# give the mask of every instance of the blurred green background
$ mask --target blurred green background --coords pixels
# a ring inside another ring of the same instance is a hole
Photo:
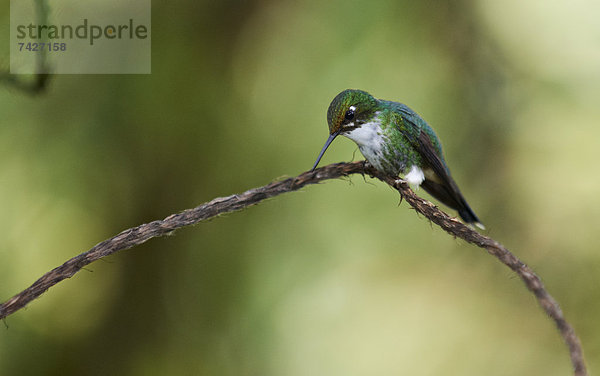
[[[598,1],[409,1],[154,1],[152,12],[152,75],[56,75],[43,95],[30,96],[8,86],[0,87],[0,300],[6,300],[52,268],[122,230],[224,196],[309,170],[327,136],[325,113],[330,100],[344,88],[361,88],[380,98],[405,102],[433,125],[444,145],[446,158],[464,194],[494,237],[537,271],[581,337],[590,370],[600,370],[600,254],[597,249],[600,209],[599,143],[600,33]],[[6,320],[0,331],[0,375],[569,375],[568,353],[553,325],[517,277],[482,250],[453,239],[399,202],[398,194],[379,182],[357,176],[347,180],[329,181],[199,225],[94,263]],[[342,138],[333,144],[321,164],[363,159],[353,142]],[[8,68],[9,1],[0,8],[1,62]]]

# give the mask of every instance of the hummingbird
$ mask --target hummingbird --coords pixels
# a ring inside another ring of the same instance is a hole
[[[424,188],[428,193],[447,206],[458,211],[459,216],[467,223],[483,229],[485,228],[468,204],[451,175],[443,155],[441,143],[433,130],[418,114],[402,103],[377,99],[367,92],[360,90],[347,89],[338,94],[330,104],[327,113],[327,120],[329,128],[329,136],[312,169],[315,169],[328,147],[337,136],[342,135],[354,141],[363,155],[370,164],[379,171],[392,176],[403,176],[411,185]]]

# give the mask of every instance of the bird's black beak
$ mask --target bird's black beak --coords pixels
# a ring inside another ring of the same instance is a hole
[[[334,139],[339,135],[339,131],[337,131],[330,135],[320,153],[311,171],[314,171],[325,152]]]

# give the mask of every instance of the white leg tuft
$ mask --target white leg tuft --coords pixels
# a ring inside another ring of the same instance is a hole
[[[425,179],[424,173],[421,168],[415,165],[413,165],[410,171],[405,177],[408,182],[413,185],[420,186],[420,185]]]

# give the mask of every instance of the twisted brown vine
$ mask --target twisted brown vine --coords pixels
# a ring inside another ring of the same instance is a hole
[[[431,203],[417,196],[410,188],[407,183],[394,177],[384,175],[364,162],[332,164],[282,181],[276,181],[262,187],[251,189],[241,194],[218,198],[191,209],[152,222],[128,229],[96,245],[88,251],[72,258],[60,266],[46,273],[29,287],[0,305],[0,319],[3,319],[24,307],[60,281],[71,277],[84,267],[101,258],[143,243],[152,238],[166,235],[177,229],[195,224],[221,214],[240,210],[280,194],[298,190],[307,185],[355,174],[367,174],[384,182],[399,191],[402,197],[418,212],[450,234],[486,250],[491,255],[495,257],[512,270],[522,279],[528,290],[534,294],[540,305],[555,323],[569,350],[575,376],[587,375],[581,344],[572,327],[566,320],[557,302],[547,291],[538,276],[525,264],[499,243],[491,238],[481,234],[443,212]]]

